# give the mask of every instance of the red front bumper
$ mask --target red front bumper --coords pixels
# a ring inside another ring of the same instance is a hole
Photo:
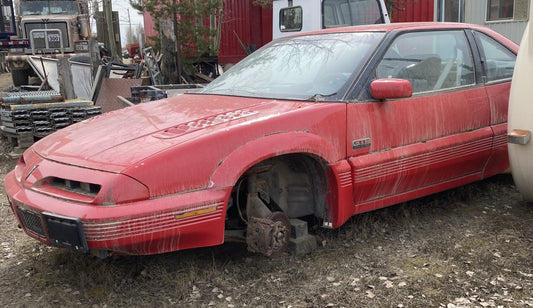
[[[224,242],[225,204],[232,189],[204,190],[168,196],[160,198],[112,206],[82,204],[55,198],[22,187],[15,177],[14,172],[10,172],[5,179],[6,190],[14,213],[26,233],[48,245],[61,246],[84,252],[98,250],[129,254],[153,254],[198,247],[213,246]]]

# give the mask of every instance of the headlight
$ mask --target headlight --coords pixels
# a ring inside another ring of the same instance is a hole
[[[116,174],[109,179],[111,181],[105,181],[105,183],[101,183],[101,190],[97,196],[96,203],[104,205],[111,205],[149,199],[150,194],[148,189],[145,185],[134,179],[128,176],[120,174]]]
[[[14,172],[16,180],[20,183],[22,179],[23,174],[26,167],[26,163],[24,157],[24,155],[22,155],[18,161],[15,167]]]

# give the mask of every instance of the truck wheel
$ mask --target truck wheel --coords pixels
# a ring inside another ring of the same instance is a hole
[[[29,75],[27,70],[25,69],[20,69],[14,68],[11,70],[13,85],[16,86],[27,85],[29,80]]]

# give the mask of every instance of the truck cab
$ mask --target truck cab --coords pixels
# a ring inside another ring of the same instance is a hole
[[[25,40],[30,44],[24,48],[12,49],[6,59],[11,71],[14,86],[27,84],[29,75],[35,75],[27,61],[27,56],[32,55],[37,55],[49,58],[69,57],[82,54],[88,54],[89,50],[88,40],[90,29],[88,15],[88,0],[19,0],[17,9],[18,15],[19,37]]]
[[[295,33],[337,27],[387,23],[391,23],[383,0],[275,0],[273,3],[273,39],[286,35]]]
[[[20,1],[20,26],[22,30],[22,35],[30,41],[30,47],[25,50],[25,54],[51,54],[81,52],[88,52],[88,43],[86,39],[88,36],[88,23],[87,16],[80,12],[80,7],[77,1],[29,1]]]

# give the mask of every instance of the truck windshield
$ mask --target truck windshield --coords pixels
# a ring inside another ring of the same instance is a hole
[[[381,11],[380,6],[377,0],[324,0],[323,5],[323,10],[324,28],[361,25],[375,24],[384,23]]]
[[[33,15],[57,15],[61,14],[70,15],[79,15],[78,10],[77,1],[69,1],[20,1],[20,13],[22,16]]]
[[[347,89],[350,81],[357,76],[385,34],[381,32],[358,32],[354,33],[334,33],[283,38],[274,41],[250,55],[208,85],[201,93],[254,97],[305,100],[334,100],[333,97],[343,97],[342,89]]]

